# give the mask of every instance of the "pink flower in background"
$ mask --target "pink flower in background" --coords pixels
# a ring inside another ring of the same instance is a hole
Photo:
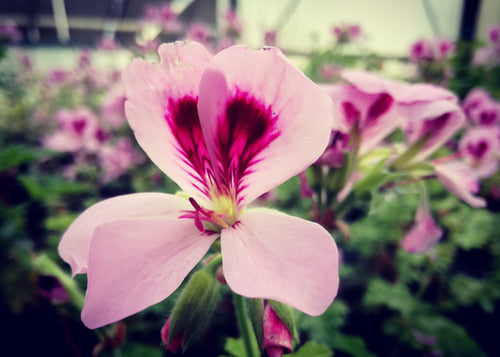
[[[232,9],[228,9],[224,14],[224,19],[226,23],[226,31],[227,31],[229,35],[235,36],[239,36],[241,35],[242,27],[243,26],[241,20],[238,15],[236,11]]]
[[[342,70],[338,67],[333,66],[331,65],[325,64],[321,66],[321,75],[322,79],[326,80],[330,80],[340,75],[341,71]]]
[[[210,39],[211,31],[209,27],[205,24],[200,22],[192,23],[188,30],[186,38],[189,40],[199,42],[203,44],[207,44],[208,43]]]
[[[43,139],[43,145],[48,148],[59,151],[68,152],[74,152],[82,149],[86,149],[90,151],[95,151],[99,145],[98,138],[95,133],[99,129],[97,119],[93,112],[87,108],[81,108],[74,111],[63,109],[56,113],[56,120],[59,126],[59,130]]]
[[[277,40],[277,35],[276,31],[266,31],[264,35],[264,42],[265,46],[276,46]]]
[[[335,37],[338,43],[343,43],[357,40],[361,38],[362,32],[361,27],[357,24],[342,24],[333,26],[331,30]]]
[[[443,185],[448,191],[473,207],[486,207],[486,201],[482,198],[473,195],[479,192],[479,184],[478,179],[473,169],[464,162],[457,160],[454,161],[449,161],[442,163],[435,163],[434,165],[438,179],[440,180]]]
[[[424,60],[432,60],[434,56],[433,55],[432,46],[429,40],[425,39],[420,39],[411,45],[410,50],[410,60],[414,62],[416,62]]]
[[[119,44],[118,43],[114,38],[102,37],[98,42],[99,43],[97,45],[98,49],[106,51],[113,51],[118,49],[119,48]]]
[[[400,244],[408,253],[425,253],[437,243],[442,238],[442,231],[435,223],[431,215],[428,203],[425,199],[422,199],[415,217],[415,223],[407,233],[405,237]]]
[[[115,179],[122,175],[134,165],[142,161],[140,155],[133,150],[132,144],[128,138],[121,138],[114,146],[109,144],[104,146],[99,150],[98,155],[102,166],[104,170],[102,181],[105,183]]]
[[[488,99],[483,101],[477,106],[469,111],[469,120],[477,125],[492,127],[497,127],[500,122],[500,103],[492,99]]]
[[[500,26],[496,25],[495,26],[491,26],[488,33],[490,41],[495,45],[498,46],[500,46]]]
[[[107,92],[106,96],[103,101],[101,108],[101,116],[108,125],[112,128],[118,128],[123,125],[126,121],[124,104],[126,99],[123,90],[122,86],[116,86]]]
[[[160,64],[153,64],[137,59],[125,69],[126,115],[138,142],[154,163],[181,187],[190,198],[158,193],[141,193],[115,197],[92,206],[80,215],[64,234],[59,247],[60,256],[71,265],[73,274],[87,273],[88,285],[82,319],[89,328],[96,328],[124,318],[164,299],[177,289],[187,275],[206,253],[214,241],[220,236],[224,276],[230,288],[237,294],[280,301],[308,314],[319,315],[331,304],[338,290],[338,269],[337,248],[329,233],[317,224],[283,214],[250,208],[242,210],[260,196],[301,172],[319,157],[327,145],[334,119],[331,101],[326,94],[284,58],[279,50],[271,48],[255,51],[239,46],[229,48],[213,56],[200,44],[187,42],[163,45],[159,47]]]
[[[462,155],[469,164],[474,170],[477,177],[480,178],[486,178],[492,176],[497,172],[500,158],[500,139],[499,141],[500,128],[480,127],[470,127],[460,139],[459,146]]]
[[[445,38],[435,40],[436,54],[437,59],[445,59],[451,54],[455,52],[455,46],[454,42],[450,40]]]
[[[470,119],[471,112],[477,109],[487,102],[491,99],[489,93],[485,90],[481,88],[473,88],[467,95],[462,104],[462,107],[468,119]]]
[[[393,96],[385,85],[389,81],[374,74],[366,72],[350,70],[345,70],[341,73],[341,77],[351,85],[342,85],[324,86],[334,102],[336,102],[340,109],[342,119],[347,130],[339,128],[339,131],[360,137],[358,139],[360,143],[360,154],[366,153],[378,145],[390,134],[402,125],[402,118],[400,114],[397,110]]]

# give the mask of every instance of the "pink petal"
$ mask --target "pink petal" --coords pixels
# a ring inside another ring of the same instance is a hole
[[[473,207],[486,207],[486,201],[482,198],[472,195],[479,191],[479,185],[477,177],[468,165],[459,161],[451,161],[436,165],[435,166],[436,173],[438,178],[447,190]]]
[[[409,253],[425,253],[438,242],[442,235],[442,231],[435,223],[429,211],[425,208],[419,207],[415,219],[415,223],[401,242],[401,246]]]
[[[203,72],[212,57],[202,45],[192,42],[185,43],[177,42],[160,46],[158,51],[161,59],[160,64],[150,64],[140,59],[136,59],[124,71],[123,80],[126,99],[125,110],[128,121],[139,143],[154,163],[172,179],[187,193],[203,202],[208,201],[209,160],[200,126],[196,105],[197,104],[199,83]]]
[[[228,284],[233,291],[247,297],[277,300],[313,316],[322,314],[332,302],[337,293],[339,281],[338,272],[338,252],[334,241],[328,232],[318,224],[282,214],[249,210],[242,215],[239,222],[229,229],[224,229],[221,234],[221,239],[224,275]]]
[[[334,119],[332,102],[322,90],[289,62],[277,48],[271,48],[255,51],[238,46],[226,49],[214,56],[201,81],[198,109],[203,130],[214,168],[217,187],[221,194],[226,195],[231,194],[236,195],[238,206],[242,207],[261,195],[302,171],[311,164],[320,156],[327,146]]]
[[[406,136],[407,140],[410,145],[427,134],[428,138],[423,147],[418,154],[413,157],[412,161],[416,162],[424,160],[435,151],[446,143],[457,131],[462,128],[465,122],[465,115],[458,105],[448,100],[437,100],[430,102],[419,102],[408,105],[400,105],[399,110],[406,118]]]
[[[385,79],[375,74],[368,72],[356,70],[344,70],[341,75],[342,78],[353,84],[361,90],[367,93],[388,93],[399,103],[412,103],[420,101],[431,101],[439,99],[445,99],[453,102],[457,102],[457,96],[450,91],[444,88],[435,85],[422,83],[413,84]]]
[[[82,320],[88,328],[97,328],[122,319],[163,300],[176,290],[187,275],[206,253],[217,236],[200,233],[191,220],[156,216],[130,219],[121,219],[99,225],[95,230],[90,246],[88,269],[88,286],[82,314]]]
[[[86,274],[90,242],[96,227],[103,223],[118,219],[125,219],[134,217],[157,216],[161,215],[163,216],[178,217],[180,210],[192,210],[190,203],[184,198],[176,196],[158,193],[138,193],[126,195],[116,197],[102,201],[88,208],[72,223],[64,234],[60,242],[58,249],[60,256],[71,266],[73,275],[82,273]]]
[[[377,92],[371,91],[376,88],[370,88],[370,91],[364,91],[364,87],[359,88],[349,85],[324,85],[322,87],[340,109],[343,126],[343,132],[348,132],[352,127],[356,126],[361,132],[361,145],[360,150],[361,154],[366,153],[375,147],[386,137],[401,126],[401,117],[394,104],[392,97],[385,92]]]

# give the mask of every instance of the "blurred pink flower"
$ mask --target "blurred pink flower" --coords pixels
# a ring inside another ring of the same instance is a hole
[[[114,38],[102,37],[103,38],[99,39],[97,46],[99,50],[110,51],[116,50],[119,48],[119,44],[118,43]]]
[[[104,120],[111,128],[118,128],[123,125],[126,121],[124,104],[126,99],[123,90],[122,85],[115,87],[107,92],[106,96],[103,101],[101,108],[101,116]]]
[[[224,19],[226,23],[226,30],[230,36],[240,36],[241,34],[243,25],[241,20],[236,11],[232,9],[228,9],[224,14]]]
[[[416,62],[424,60],[431,60],[434,58],[432,48],[432,46],[429,40],[425,39],[420,39],[411,45],[410,50],[410,60],[414,62]]]
[[[322,314],[333,300],[338,290],[338,269],[337,248],[330,234],[317,224],[283,214],[245,207],[261,195],[302,171],[316,160],[326,147],[334,120],[331,101],[317,86],[298,70],[276,48],[253,51],[241,46],[232,47],[212,56],[200,43],[178,43],[159,46],[160,64],[153,64],[137,59],[125,69],[123,78],[127,100],[125,106],[128,120],[138,142],[154,163],[182,188],[190,198],[158,193],[140,193],[116,197],[101,202],[85,210],[66,231],[59,245],[60,256],[71,265],[73,274],[87,273],[88,284],[82,319],[89,328],[96,328],[124,318],[164,299],[177,289],[187,275],[206,253],[214,241],[220,236],[224,275],[230,288],[239,295],[277,300],[311,315]]]
[[[266,31],[264,35],[264,42],[265,46],[276,46],[277,35],[276,31]]]
[[[104,171],[102,178],[102,182],[106,183],[119,177],[136,164],[141,161],[141,157],[133,149],[131,141],[127,138],[120,138],[116,145],[107,144],[99,150],[98,154],[100,162]]]
[[[442,238],[442,231],[435,223],[431,215],[430,210],[424,199],[421,199],[421,202],[415,216],[415,223],[407,233],[405,237],[400,244],[408,253],[425,253],[437,243]]]
[[[499,138],[500,132],[500,128],[480,127],[470,127],[460,139],[459,145],[462,155],[469,164],[474,170],[478,178],[486,178],[492,176],[497,172],[500,158],[500,142]]]
[[[468,93],[462,104],[462,107],[468,119],[470,119],[471,112],[480,107],[484,103],[490,100],[490,96],[488,92],[481,88],[474,88]]]
[[[496,127],[500,124],[500,102],[491,99],[484,100],[478,105],[469,111],[469,118],[471,122],[481,126]]]
[[[45,147],[55,150],[65,152],[75,152],[82,149],[90,151],[95,151],[100,145],[95,134],[99,127],[96,116],[90,109],[83,107],[74,111],[63,109],[56,113],[56,119],[58,126],[58,131],[45,137],[42,142]]]
[[[434,164],[437,176],[443,185],[448,191],[473,207],[486,207],[486,201],[482,198],[473,195],[479,192],[479,184],[478,179],[473,169],[464,162],[457,160],[440,163],[436,163]]]
[[[202,43],[203,44],[208,44],[209,40],[210,40],[211,32],[210,28],[205,24],[200,22],[192,23],[188,30],[187,35],[187,40],[189,40]]]

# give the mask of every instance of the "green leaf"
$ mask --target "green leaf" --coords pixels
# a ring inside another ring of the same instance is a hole
[[[84,185],[80,183],[68,181],[61,177],[45,175],[43,176],[35,176],[21,175],[17,177],[19,180],[30,194],[33,199],[42,200],[46,200],[57,197],[61,195],[70,195],[91,192],[93,188],[89,185]]]
[[[302,346],[294,353],[289,356],[293,357],[329,357],[333,356],[333,352],[327,347],[310,341],[306,343]]]
[[[227,338],[224,346],[224,350],[230,354],[230,356],[235,357],[246,357],[246,351],[242,339]]]
[[[340,350],[349,354],[354,357],[376,357],[376,355],[370,352],[367,348],[363,339],[357,336],[341,335],[337,340],[335,347],[335,349]]]
[[[30,148],[25,146],[17,145],[13,145],[1,150],[0,153],[0,172],[20,165],[26,163],[28,163],[42,157],[50,156],[56,154],[53,152],[48,150],[44,150],[39,148]]]

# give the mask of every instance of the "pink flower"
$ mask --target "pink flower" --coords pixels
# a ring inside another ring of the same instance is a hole
[[[125,100],[126,99],[121,86],[117,86],[108,92],[105,97],[102,104],[101,111],[101,115],[111,128],[118,128],[126,122],[124,106]]]
[[[98,138],[95,133],[99,130],[97,119],[90,109],[83,107],[74,111],[63,109],[56,113],[56,120],[59,126],[59,130],[43,139],[43,145],[48,148],[59,151],[66,152],[75,152],[81,149],[85,149],[89,151],[95,151],[99,145]]]
[[[334,102],[340,107],[341,117],[351,136],[355,135],[360,136],[360,154],[364,154],[380,144],[382,140],[402,125],[401,116],[398,112],[395,103],[394,97],[390,90],[390,86],[386,85],[391,82],[372,73],[349,70],[344,70],[340,76],[352,85],[333,85],[324,87],[330,95]]]
[[[435,223],[430,213],[428,205],[421,202],[415,217],[415,223],[407,233],[405,237],[401,242],[401,246],[409,253],[425,253],[437,243],[442,236],[442,231]]]
[[[264,35],[264,42],[265,46],[276,46],[277,40],[277,35],[276,31],[266,31]]]
[[[228,9],[224,14],[224,18],[226,22],[227,30],[228,34],[231,36],[238,36],[241,34],[242,28],[242,24],[241,20],[238,16],[236,11],[233,9]]]
[[[455,160],[457,161],[450,161],[434,165],[436,172],[438,178],[446,189],[451,193],[455,195],[459,198],[473,207],[486,207],[486,201],[482,198],[473,195],[479,191],[479,185],[477,177],[472,169],[464,162]]]
[[[450,40],[445,38],[440,38],[442,39],[438,39],[435,41],[436,53],[437,51],[436,57],[439,59],[445,59],[451,54],[456,51],[455,50],[455,46],[454,42]]]
[[[492,43],[498,46],[499,44],[500,46],[500,26],[496,25],[497,26],[491,26],[489,30],[489,38]]]
[[[119,47],[119,45],[117,41],[113,38],[102,37],[98,42],[98,46],[97,44],[98,49],[102,50],[109,51],[117,50]]]
[[[137,153],[132,149],[132,144],[128,138],[121,138],[116,145],[117,146],[106,145],[101,148],[98,153],[99,159],[104,171],[102,179],[103,182],[108,182],[117,178],[123,174],[135,164],[140,161]]]
[[[124,70],[125,107],[128,120],[140,145],[156,165],[178,184],[190,199],[162,193],[139,193],[111,198],[90,207],[77,218],[65,233],[59,246],[60,256],[71,265],[73,274],[87,273],[88,284],[82,319],[89,328],[96,328],[124,318],[164,299],[177,289],[186,276],[203,257],[216,239],[220,237],[224,276],[230,288],[239,295],[277,300],[311,315],[320,315],[330,305],[338,290],[338,271],[337,248],[329,233],[317,224],[283,214],[245,207],[261,195],[302,171],[319,157],[327,145],[333,120],[331,100],[312,82],[286,60],[279,50],[271,48],[255,51],[239,46],[229,48],[213,56],[199,43],[177,43],[159,46],[160,64],[153,64],[137,59]]]
[[[269,357],[281,357],[282,355],[291,353],[293,348],[292,343],[292,336],[290,331],[273,309],[269,303],[266,303],[264,308],[263,319],[263,349],[265,349]]]
[[[473,88],[467,95],[462,104],[462,107],[469,120],[470,118],[471,112],[481,107],[485,103],[491,99],[489,93],[485,90],[481,88]]]
[[[410,60],[414,62],[425,60],[429,61],[433,59],[434,58],[431,44],[428,40],[424,39],[420,39],[411,45],[410,50]]]
[[[193,23],[189,28],[187,34],[187,40],[189,40],[199,42],[203,44],[207,44],[209,42],[211,31],[209,27],[206,24],[199,22],[195,23]]]
[[[462,154],[468,162],[470,166],[474,168],[475,173],[478,178],[487,178],[497,173],[500,156],[500,142],[499,137],[500,131],[498,128],[482,127],[470,127],[460,140],[459,145]]]
[[[480,104],[473,109],[469,111],[469,117],[472,122],[478,125],[492,127],[496,127],[500,122],[500,103],[490,98],[490,99],[483,100]]]

